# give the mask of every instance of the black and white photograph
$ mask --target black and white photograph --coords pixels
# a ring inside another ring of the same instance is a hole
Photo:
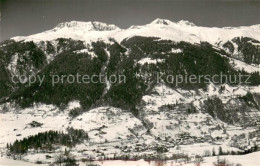
[[[0,166],[260,166],[260,0],[0,0]]]

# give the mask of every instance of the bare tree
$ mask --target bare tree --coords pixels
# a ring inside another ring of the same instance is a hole
[[[62,164],[64,161],[64,154],[62,152],[56,156],[55,157],[55,163],[56,163],[61,166],[62,166]]]
[[[202,157],[198,155],[195,156],[194,166],[200,166],[203,161],[204,161],[203,157]]]

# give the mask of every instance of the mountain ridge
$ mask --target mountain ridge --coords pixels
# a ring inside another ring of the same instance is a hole
[[[55,27],[54,29],[57,30],[63,28],[79,28],[77,29],[81,28],[83,28],[81,29],[86,28],[86,29],[92,31],[90,30],[105,31],[121,29],[113,24],[108,24],[100,22],[94,21],[85,22],[79,21],[70,21],[68,22],[64,22],[60,23],[56,26]]]
[[[162,39],[170,40],[178,42],[180,41],[184,41],[192,43],[199,43],[205,41],[215,45],[220,42],[224,43],[236,37],[247,37],[255,39],[260,41],[260,26],[258,25],[235,27],[225,27],[221,28],[213,27],[204,27],[198,26],[188,21],[181,20],[175,23],[169,20],[163,19],[158,18],[148,24],[142,25],[134,25],[126,29],[121,29],[115,25],[98,22],[89,22],[73,21],[61,23],[59,24],[53,29],[36,34],[27,36],[21,36],[13,37],[14,40],[19,41],[23,40],[28,41],[33,41],[38,42],[42,40],[46,41],[50,41],[59,38],[71,38],[77,40],[82,40],[88,43],[99,40],[107,41],[111,38],[113,38],[120,43],[122,41],[127,38],[135,36],[154,37],[158,37]]]

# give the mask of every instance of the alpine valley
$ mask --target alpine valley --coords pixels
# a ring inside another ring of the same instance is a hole
[[[40,33],[27,36],[18,36],[0,43],[0,147],[1,155],[34,163],[50,164],[55,162],[86,165],[93,160],[103,160],[93,164],[100,164],[115,160],[136,160],[143,162],[149,160],[164,161],[168,160],[173,162],[177,165],[192,162],[198,162],[199,157],[206,157],[221,155],[239,155],[239,158],[250,155],[257,154],[250,163],[239,161],[244,166],[260,166],[259,160],[260,128],[260,25],[218,28],[214,27],[201,27],[187,21],[172,22],[164,19],[157,19],[146,25],[134,25],[126,29],[121,29],[117,26],[99,22],[81,22],[75,21],[60,23],[53,29]],[[168,82],[166,75],[206,75],[213,76],[221,73],[228,75],[248,75],[249,83],[217,83],[201,81],[196,83],[181,83],[176,86],[175,82]],[[108,77],[114,75],[123,75],[127,78],[125,82],[112,82],[107,79],[103,82],[76,83],[60,82],[53,85],[51,75],[77,75],[104,75]],[[28,77],[32,75],[44,76],[44,82],[37,81],[31,85],[24,83],[16,83],[12,80],[21,76]],[[162,81],[158,82],[154,72],[162,75]]]

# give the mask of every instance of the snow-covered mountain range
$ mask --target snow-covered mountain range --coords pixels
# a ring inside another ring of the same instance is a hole
[[[134,25],[126,29],[121,29],[115,25],[108,24],[99,22],[84,22],[74,21],[61,23],[57,25],[54,29],[37,34],[24,37],[14,37],[13,39],[18,41],[23,40],[29,41],[32,40],[36,42],[39,41],[50,41],[59,38],[71,38],[75,40],[83,40],[87,42],[96,41],[97,39],[101,39],[106,41],[110,38],[114,38],[119,43],[126,38],[130,38],[134,36],[157,37],[178,42],[180,41],[184,41],[192,43],[208,42],[214,45],[222,42],[226,42],[236,37],[247,37],[255,39],[260,41],[260,24],[251,26],[231,27],[218,28],[216,27],[205,27],[197,26],[191,22],[182,20],[177,22],[173,22],[169,20],[163,19],[157,19],[146,25],[139,25],[141,26]]]

